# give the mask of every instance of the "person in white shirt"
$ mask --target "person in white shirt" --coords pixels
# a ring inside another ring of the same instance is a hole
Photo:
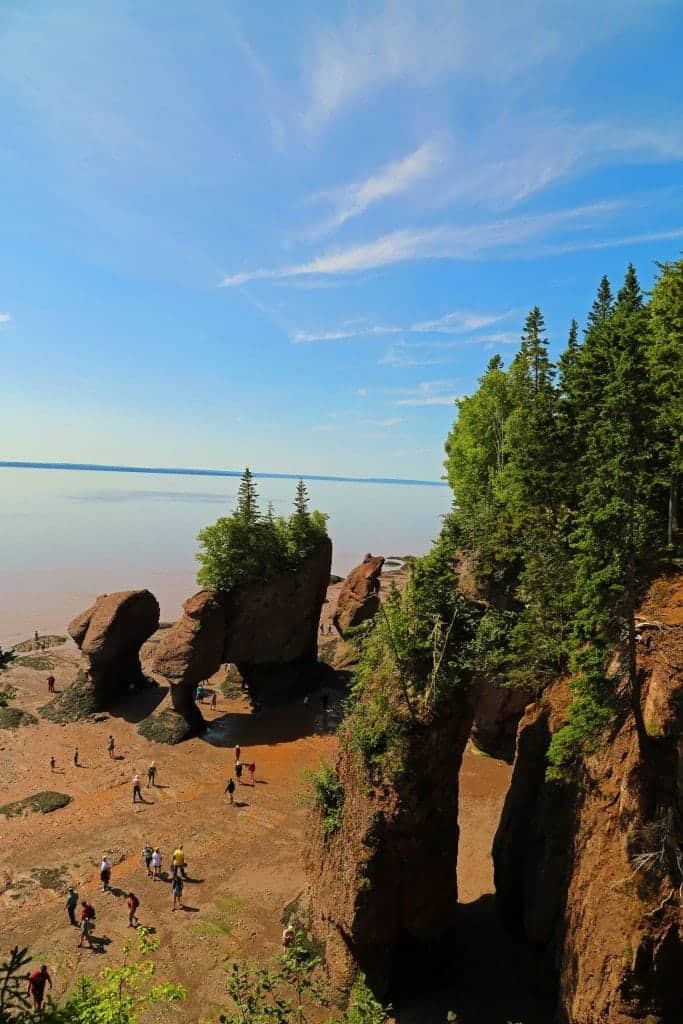
[[[161,878],[161,867],[163,859],[163,855],[158,847],[156,848],[152,856],[153,878]]]
[[[102,891],[105,892],[109,889],[109,885],[111,870],[111,865],[105,853],[102,859],[100,867],[100,878],[102,882]]]

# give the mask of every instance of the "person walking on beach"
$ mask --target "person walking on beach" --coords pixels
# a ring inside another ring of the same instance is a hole
[[[69,886],[67,890],[67,898],[65,904],[69,919],[70,924],[77,927],[77,923],[75,915],[75,910],[78,903],[78,895],[73,886]]]
[[[54,675],[50,675],[47,679],[48,691],[50,693],[55,693],[55,679]]]
[[[92,951],[93,947],[90,936],[94,928],[94,921],[96,916],[94,907],[85,900],[81,902],[80,925],[80,939],[77,947],[82,949],[84,938],[87,945]]]
[[[75,767],[79,767],[79,755],[78,748],[76,748],[74,752],[73,759],[73,763]]]
[[[148,844],[146,844],[142,851],[142,855],[146,868],[148,877],[153,877],[153,873],[151,867],[152,860],[154,853],[154,849]]]
[[[161,878],[161,869],[163,858],[163,854],[157,846],[154,851],[152,857],[153,879]]]
[[[141,793],[141,784],[139,776],[136,771],[132,781],[133,791],[133,798],[132,802],[134,803],[139,801],[144,803]]]
[[[238,762],[240,761],[241,752],[241,748],[239,744],[236,744],[235,749],[235,761]]]
[[[105,853],[100,864],[100,877],[102,884],[102,891],[104,892],[108,891],[111,872],[111,865]]]
[[[108,754],[110,759],[114,759],[115,741],[113,735],[109,735],[107,745]]]
[[[44,997],[46,982],[52,989],[52,981],[47,966],[43,964],[40,969],[35,971],[30,975],[28,983],[28,993],[32,999],[34,1011],[41,1011]]]
[[[173,878],[172,885],[173,905],[172,909],[174,912],[177,906],[182,907],[182,901],[181,903],[183,888],[183,880],[178,874]]]
[[[241,785],[243,768],[242,762],[238,760],[235,764],[235,775],[238,781]]]
[[[126,901],[128,909],[128,927],[137,927],[139,923],[136,914],[136,912],[140,904],[138,898],[133,892],[128,892]]]
[[[155,782],[157,769],[156,766],[155,761],[152,761],[149,766],[147,770],[147,788],[155,786]]]
[[[51,772],[54,772],[56,767],[56,760],[53,754],[50,759],[50,764]]]
[[[217,693],[215,689],[212,692],[211,700],[210,705],[211,709],[215,710],[217,705]]]
[[[256,767],[255,762],[249,762],[248,768],[251,784],[253,787],[255,784],[255,773]]]
[[[186,862],[184,850],[181,843],[173,852],[172,859],[172,866],[174,870],[174,875],[181,874],[185,878],[187,877],[185,869]]]
[[[233,805],[234,801],[235,784],[234,779],[230,776],[226,785],[224,792],[227,792],[229,795],[230,804]]]

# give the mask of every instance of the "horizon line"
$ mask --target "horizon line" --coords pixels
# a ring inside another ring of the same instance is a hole
[[[29,469],[132,473],[156,475],[173,475],[240,478],[244,471],[233,470],[205,469],[174,467],[153,467],[62,462],[44,462],[0,460],[0,468]],[[406,485],[415,486],[448,486],[446,480],[433,480],[379,477],[360,477],[339,475],[262,472],[253,471],[252,475],[258,479],[310,480],[308,481]]]

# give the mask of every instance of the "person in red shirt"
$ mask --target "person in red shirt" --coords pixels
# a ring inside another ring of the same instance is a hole
[[[129,892],[127,895],[128,919],[128,927],[137,927],[139,923],[136,914],[137,909],[139,906],[139,900],[133,892]]]
[[[52,982],[46,965],[42,965],[39,970],[34,971],[29,977],[28,986],[28,993],[31,997],[33,1002],[33,1008],[39,1012],[42,1008],[46,983],[52,988]]]

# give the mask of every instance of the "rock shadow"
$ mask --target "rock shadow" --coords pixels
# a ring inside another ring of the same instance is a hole
[[[207,722],[206,727],[200,738],[211,745],[219,747],[234,747],[238,742],[245,750],[244,761],[248,762],[248,750],[249,746],[274,745],[296,741],[305,737],[334,731],[342,718],[341,695],[337,692],[330,696],[327,713],[321,711],[321,696],[319,690],[309,695],[307,702],[300,696],[264,703],[257,713],[246,711],[227,712]]]
[[[168,693],[169,687],[148,680],[146,685],[142,687],[131,689],[121,698],[110,705],[109,712],[111,717],[121,718],[132,724],[137,724],[153,713],[162,702]]]
[[[442,1024],[450,1009],[457,1014],[458,1024],[508,1024],[519,1020],[527,1024],[546,1024],[554,1019],[556,1004],[555,992],[543,985],[544,972],[539,969],[539,962],[524,942],[513,939],[506,931],[497,916],[494,894],[485,894],[472,903],[458,905],[455,937],[444,952],[443,961],[428,979],[421,978],[418,985],[409,971],[406,975],[411,980],[409,989],[405,984],[397,985],[392,995],[396,1024]]]

